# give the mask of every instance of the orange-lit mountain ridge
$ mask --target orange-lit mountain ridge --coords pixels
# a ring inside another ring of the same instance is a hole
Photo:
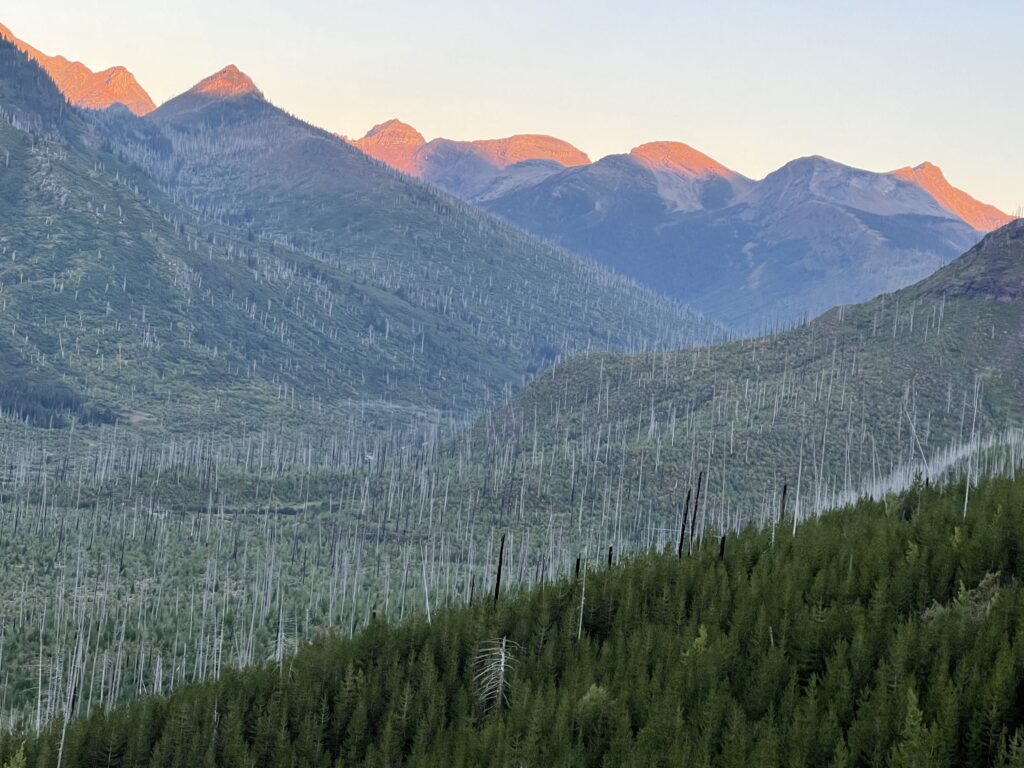
[[[1010,222],[1013,218],[991,205],[980,202],[972,196],[950,184],[939,167],[928,161],[914,167],[904,167],[891,172],[891,175],[914,184],[927,192],[946,210],[955,215],[979,231],[986,232],[994,230]]]
[[[493,196],[497,184],[500,192],[537,181],[560,170],[589,164],[590,160],[586,154],[566,141],[544,134],[520,134],[498,139],[460,141],[438,138],[428,142],[415,128],[397,119],[391,119],[372,128],[363,138],[349,142],[367,154],[395,169],[441,187],[454,194],[467,199]]]
[[[155,109],[155,104],[147,93],[127,69],[117,66],[95,73],[80,62],[68,60],[62,56],[48,56],[14,36],[8,28],[0,24],[0,38],[11,43],[31,59],[38,63],[51,78],[68,101],[77,106],[90,109],[105,109],[116,104],[122,105],[137,115],[144,115]]]

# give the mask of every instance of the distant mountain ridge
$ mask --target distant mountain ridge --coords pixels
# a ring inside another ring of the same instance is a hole
[[[363,138],[349,141],[367,154],[398,170],[433,184],[467,200],[486,195],[495,183],[509,189],[509,178],[523,177],[523,169],[516,167],[526,163],[534,164],[531,172],[527,171],[526,177],[531,180],[565,169],[589,164],[590,160],[586,154],[566,141],[542,134],[520,134],[498,139],[470,141],[457,141],[441,138],[428,141],[413,127],[397,119],[392,119],[373,127]]]
[[[99,72],[94,72],[80,62],[68,60],[62,56],[48,56],[18,38],[6,27],[0,24],[0,39],[10,42],[44,69],[67,99],[74,105],[89,109],[104,109],[116,105],[122,105],[136,115],[144,115],[156,108],[155,104],[131,72],[119,65]]]
[[[429,141],[412,126],[397,119],[391,119],[373,127],[361,138],[347,141],[371,156],[398,170],[434,183],[433,178],[444,178],[446,157],[439,147],[455,147],[486,160],[497,169],[508,171],[517,164],[538,161],[553,163],[566,170],[594,164],[585,153],[564,140],[542,134],[519,134],[502,139],[458,141],[440,138]],[[1012,221],[1013,217],[953,186],[936,164],[926,161],[916,166],[900,168],[887,174],[865,171],[861,173],[890,177],[916,186],[933,199],[940,209],[939,214],[951,214],[980,232],[989,232]],[[683,179],[724,179],[738,186],[734,201],[761,183],[748,178],[688,145],[678,141],[652,141],[630,149],[627,157],[656,176],[670,175]],[[799,159],[818,166],[819,170],[826,164],[842,165],[820,156]],[[900,189],[897,185],[881,191],[881,198],[868,204],[879,205],[888,192]],[[918,204],[903,212],[919,213],[922,206]],[[824,184],[818,182],[819,191],[824,191]],[[459,194],[459,189],[448,188],[451,192]]]
[[[884,174],[858,169],[818,156],[795,159],[760,180],[752,180],[684,143],[669,141],[651,142],[592,162],[551,152],[552,140],[508,165],[486,161],[475,148],[482,142],[427,141],[409,125],[390,120],[354,144],[383,162],[440,187],[553,242],[593,258],[746,334],[799,322],[839,304],[850,304],[915,283],[965,251],[985,233],[1012,219],[949,184],[938,167],[929,163]]]

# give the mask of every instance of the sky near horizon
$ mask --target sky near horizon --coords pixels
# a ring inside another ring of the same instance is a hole
[[[1012,214],[1024,203],[1024,103],[1015,80],[1024,67],[1024,4],[1016,0],[876,0],[691,2],[687,0],[635,0],[631,3],[573,0],[393,0],[377,3],[336,0],[251,0],[243,6],[236,0],[16,0],[0,17],[15,35],[46,53],[80,60],[95,71],[120,63],[132,71],[158,104],[231,62],[250,75],[273,103],[323,128],[356,137],[387,118],[401,118],[430,138],[475,139],[530,132],[558,135],[596,158],[654,140],[681,140],[751,178],[760,178],[794,157],[817,154],[877,172],[929,160],[941,166],[952,183]]]

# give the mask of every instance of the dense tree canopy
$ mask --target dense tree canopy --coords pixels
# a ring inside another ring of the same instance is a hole
[[[27,766],[279,766],[762,765],[819,766],[1024,765],[1024,593],[1019,582],[1024,564],[1024,482],[998,478],[973,487],[965,515],[963,484],[940,490],[917,484],[907,495],[859,505],[803,524],[794,536],[780,530],[747,531],[677,559],[674,552],[636,559],[610,569],[593,562],[575,578],[497,603],[487,599],[394,626],[379,621],[351,640],[330,639],[308,646],[293,659],[244,671],[227,671],[218,682],[181,688],[168,698],[152,697],[63,726],[58,722],[38,738],[5,737],[0,756],[15,766],[22,748]],[[508,648],[507,701],[483,701],[479,663],[492,663],[495,639]]]

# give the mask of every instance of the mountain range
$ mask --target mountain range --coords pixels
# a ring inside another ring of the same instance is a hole
[[[599,262],[743,334],[755,334],[808,319],[837,304],[857,302],[908,285],[934,271],[1012,218],[951,185],[938,167],[928,162],[886,173],[863,171],[819,156],[794,160],[761,180],[752,180],[685,144],[672,141],[652,142],[593,161],[568,141],[535,133],[478,141],[426,140],[413,126],[390,119],[349,144],[394,169],[442,189],[541,238]],[[42,53],[0,26],[0,35],[44,68],[70,103],[96,111],[120,104],[136,116],[146,116],[157,107],[127,69],[117,66],[95,74],[80,63]],[[184,107],[178,96],[151,123],[167,122],[168,115]],[[217,87],[249,89],[245,83],[213,83]]]
[[[392,119],[353,143],[382,162],[444,188],[548,240],[588,256],[669,295],[742,332],[751,333],[803,320],[838,304],[856,302],[915,282],[967,249],[984,234],[1012,218],[949,184],[938,167],[928,163],[887,173],[866,172],[819,156],[796,159],[759,181],[752,180],[687,145],[668,141],[646,143],[623,155],[611,155],[590,163],[583,153],[552,137],[514,136],[494,143],[532,150],[512,156],[518,163],[490,157],[481,149],[487,142],[426,141],[413,127]]]

